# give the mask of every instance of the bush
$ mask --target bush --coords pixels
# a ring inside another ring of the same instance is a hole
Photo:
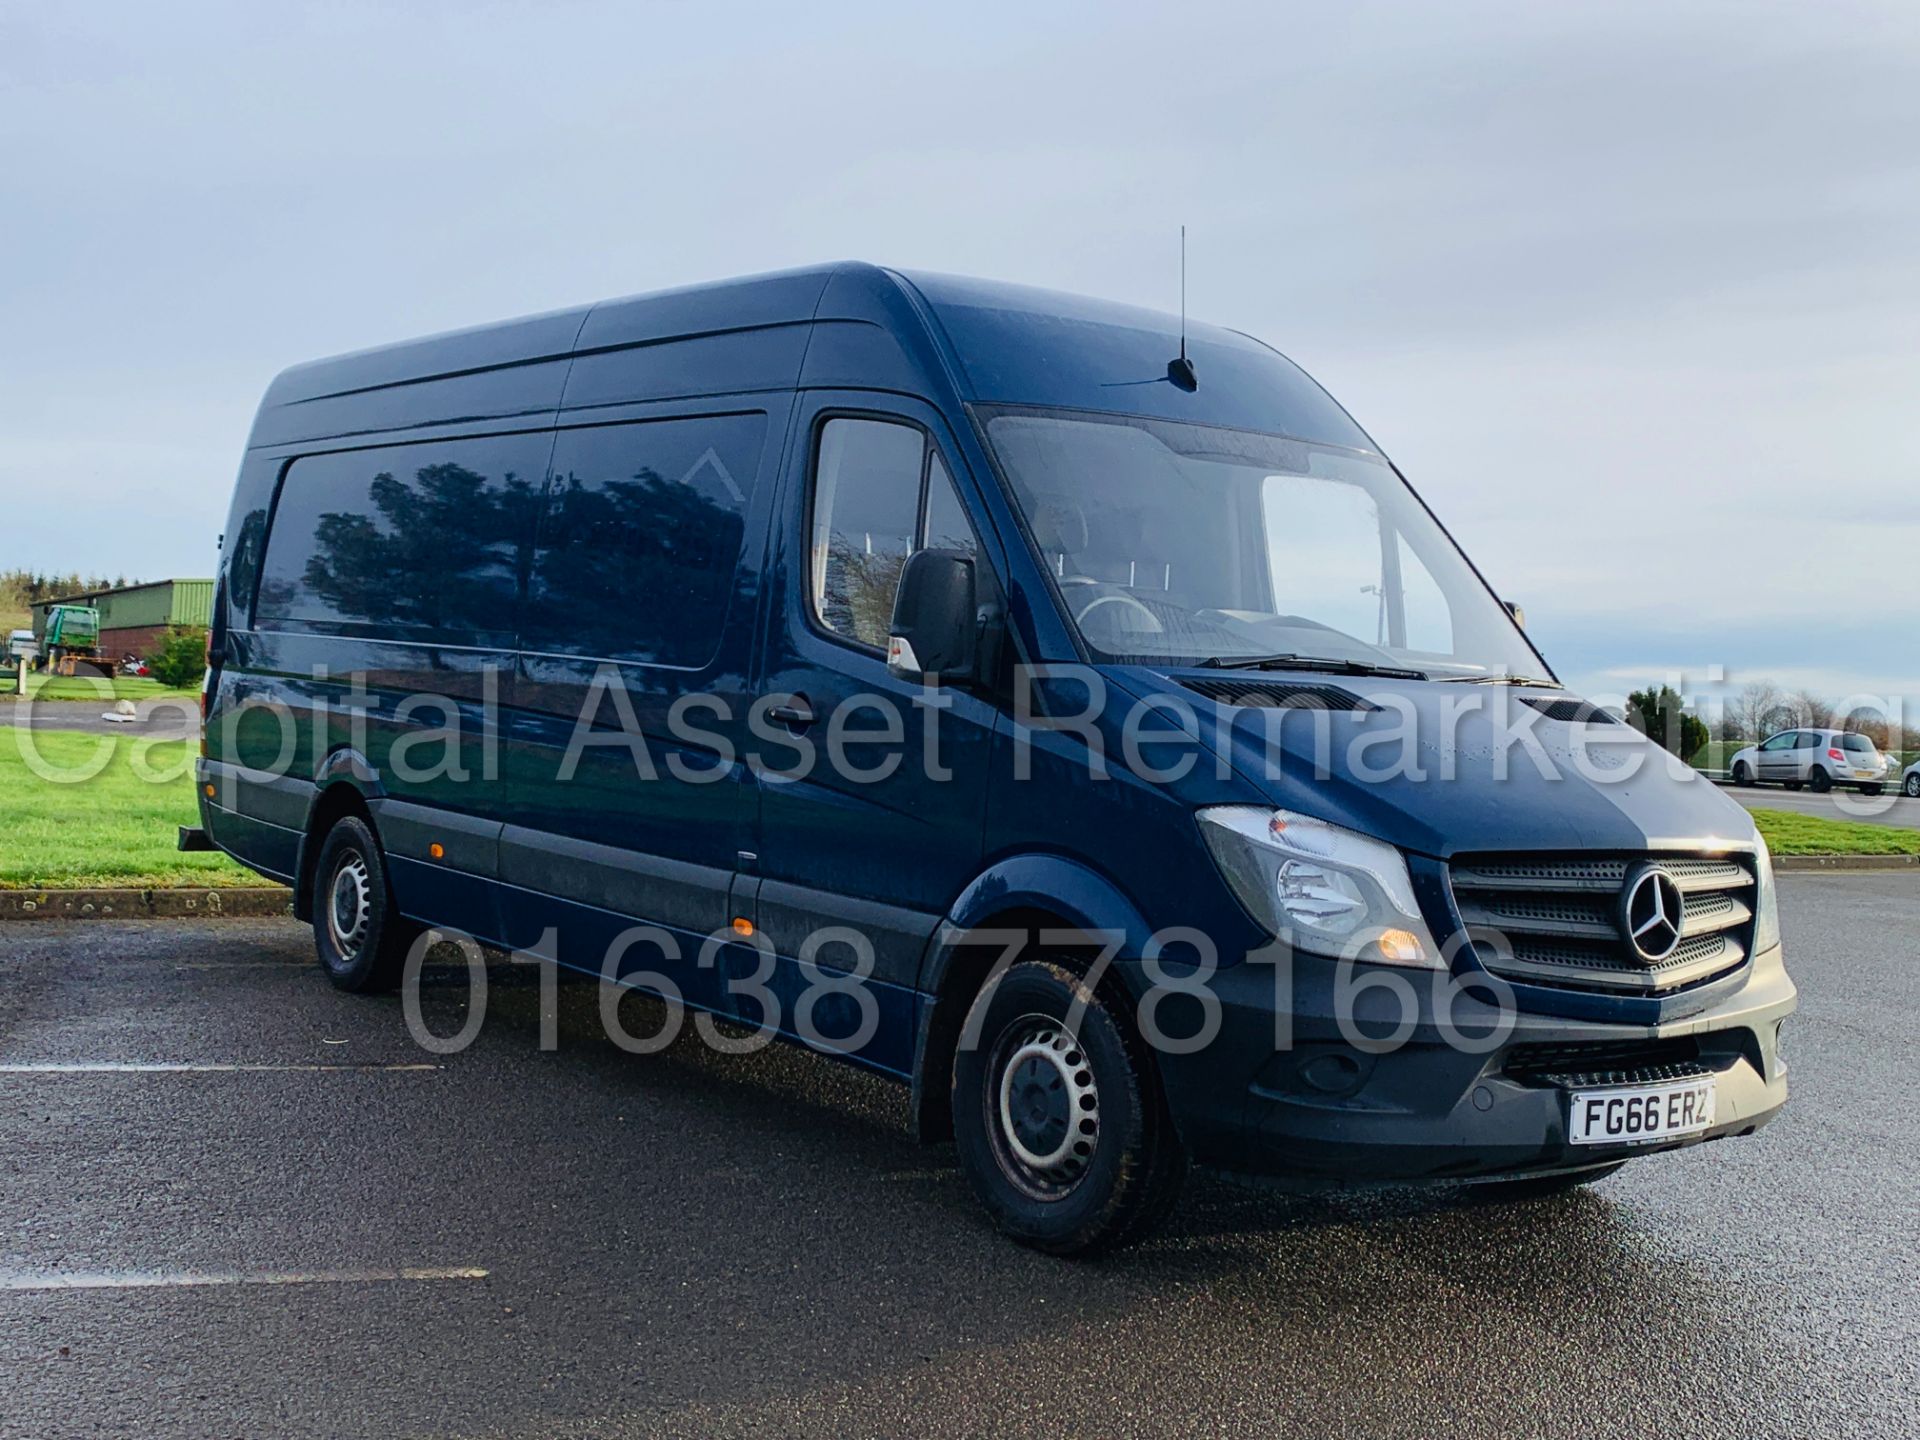
[[[1682,697],[1668,685],[1634,692],[1629,697],[1626,717],[1629,724],[1683,759],[1694,755],[1709,743],[1710,733],[1705,723],[1682,709]]]
[[[170,687],[185,688],[196,684],[204,674],[207,631],[202,627],[174,627],[165,634],[156,653],[146,658],[152,678]]]

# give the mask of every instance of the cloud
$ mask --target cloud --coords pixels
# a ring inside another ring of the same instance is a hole
[[[46,6],[0,21],[0,191],[8,345],[0,350],[0,494],[10,513],[0,565],[202,574],[255,401],[276,370],[319,354],[609,295],[847,255],[1050,284],[1168,308],[1177,300],[1176,225],[1190,225],[1192,311],[1263,335],[1311,369],[1384,444],[1502,593],[1524,601],[1543,647],[1568,674],[1605,678],[1633,658],[1726,653],[1738,668],[1912,685],[1896,625],[1920,611],[1920,432],[1906,420],[1919,385],[1920,11],[1773,6],[1233,5],[1214,9],[1032,7],[755,9],[497,3],[479,7]],[[23,500],[50,484],[76,488],[105,523],[80,526]]]

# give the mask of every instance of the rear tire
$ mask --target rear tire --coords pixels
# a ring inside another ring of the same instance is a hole
[[[326,835],[314,869],[313,922],[318,958],[330,981],[342,991],[368,993],[390,990],[400,981],[409,944],[418,929],[402,919],[392,905],[383,857],[376,837],[366,822],[351,814],[337,821]]]
[[[1815,767],[1810,777],[1810,787],[1814,793],[1825,794],[1831,791],[1834,783],[1832,775],[1825,769],[1821,767]]]
[[[1478,1183],[1471,1186],[1470,1195],[1476,1203],[1504,1203],[1552,1196],[1588,1186],[1612,1176],[1628,1163],[1624,1160],[1582,1171]]]
[[[1139,1238],[1164,1218],[1176,1200],[1187,1167],[1151,1059],[1122,1014],[1071,970],[1047,960],[1017,963],[976,999],[966,1025],[978,1042],[957,1053],[952,1080],[952,1109],[959,1161],[966,1180],[999,1229],[1018,1242],[1055,1255],[1082,1255]],[[1081,1011],[1075,1028],[1067,1022],[1076,1006]]]
[[[1860,788],[1860,793],[1866,796],[1873,797],[1881,795],[1884,789],[1882,784],[1863,784]]]
[[[1734,786],[1743,788],[1752,785],[1752,778],[1750,770],[1744,761],[1734,763],[1730,777]]]

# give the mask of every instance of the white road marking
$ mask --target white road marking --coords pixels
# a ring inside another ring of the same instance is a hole
[[[177,1062],[24,1062],[20,1063],[0,1063],[0,1074],[107,1074],[174,1073],[307,1073],[367,1071],[393,1073],[433,1072],[443,1069],[442,1065],[430,1063],[199,1063]]]
[[[394,1269],[369,1269],[305,1272],[158,1270],[109,1271],[0,1271],[0,1292],[43,1292],[73,1290],[119,1290],[152,1288],[421,1282],[486,1279],[489,1271],[475,1267],[405,1267]]]
[[[313,968],[312,960],[258,960],[254,961],[224,960],[223,961],[177,962],[172,966],[176,970],[199,971],[217,971],[260,968],[305,971]]]

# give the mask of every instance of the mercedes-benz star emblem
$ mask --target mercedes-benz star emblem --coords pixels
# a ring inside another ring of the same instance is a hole
[[[1641,960],[1650,965],[1659,963],[1671,956],[1680,943],[1683,914],[1683,901],[1678,884],[1668,872],[1655,866],[1647,866],[1631,879],[1623,895],[1623,920],[1627,936]]]

